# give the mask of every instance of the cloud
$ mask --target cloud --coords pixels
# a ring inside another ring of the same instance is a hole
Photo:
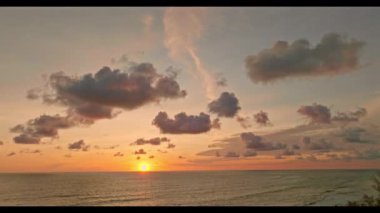
[[[154,145],[161,145],[162,142],[168,142],[171,140],[166,137],[157,137],[153,138],[146,140],[142,138],[137,139],[135,142],[131,143],[131,145],[143,145],[147,144]]]
[[[63,117],[59,115],[49,116],[51,115],[42,115],[34,119],[29,120],[26,124],[20,124],[13,127],[9,130],[13,133],[19,133],[19,135],[13,138],[15,143],[24,144],[39,144],[42,138],[46,137],[49,138],[58,138],[58,129],[67,129],[76,125],[75,121],[69,117]]]
[[[16,155],[16,153],[14,152],[12,152],[7,155],[8,157]]]
[[[306,149],[311,150],[317,150],[328,151],[335,148],[335,147],[331,142],[327,142],[326,139],[323,138],[317,141],[313,142],[311,140],[307,143],[308,140],[304,141],[304,142]]]
[[[167,149],[171,149],[176,147],[175,144],[169,143],[167,147]]]
[[[212,121],[211,128],[220,129],[221,129],[221,125],[220,120],[219,118],[216,118]]]
[[[95,144],[94,149],[114,149],[118,147],[120,146],[118,145],[107,146],[101,147],[97,145],[96,146]]]
[[[185,57],[190,57],[196,69],[194,74],[202,81],[203,86],[206,90],[207,97],[211,99],[215,98],[216,89],[218,85],[215,77],[205,66],[197,51],[197,42],[200,38],[203,32],[207,14],[207,8],[166,8],[163,19],[165,35],[165,45],[169,51],[169,56],[173,59],[179,61],[183,61]]]
[[[291,156],[295,155],[295,152],[293,150],[285,149],[282,153],[283,156]]]
[[[140,160],[141,158],[142,157],[138,156],[137,155],[136,160]]]
[[[282,149],[286,148],[286,145],[284,144],[278,143],[275,145],[274,145],[271,143],[267,142],[263,142],[263,138],[254,134],[255,133],[249,132],[244,132],[246,133],[241,133],[240,136],[241,140],[245,143],[247,149],[254,149],[260,151],[266,151]]]
[[[244,155],[242,156],[247,157],[252,157],[257,156],[257,153],[251,150],[248,150],[242,154]]]
[[[250,55],[245,60],[245,65],[249,76],[254,83],[263,83],[272,82],[291,77],[315,76],[328,75],[337,75],[347,73],[360,68],[359,59],[359,52],[365,43],[354,39],[349,40],[346,36],[334,33],[330,33],[323,36],[320,42],[313,48],[308,40],[303,39],[299,39],[290,44],[285,41],[278,41],[269,49],[265,49],[261,51],[256,55]]]
[[[152,122],[153,126],[154,125],[160,129],[161,133],[178,134],[196,134],[203,133],[207,132],[211,130],[211,128],[216,128],[211,124],[210,116],[202,112],[198,115],[187,115],[184,111],[174,116],[174,119],[169,118],[167,112],[159,112]]]
[[[159,152],[165,154],[167,153],[167,151],[158,149],[157,152]]]
[[[178,156],[179,159],[184,159],[186,158],[182,156]]]
[[[48,84],[53,91],[52,93],[43,95],[43,102],[49,104],[58,104],[68,107],[68,113],[72,115],[78,116],[90,122],[100,119],[111,119],[119,113],[114,111],[114,108],[121,108],[127,110],[133,110],[149,103],[156,103],[166,99],[174,99],[186,97],[186,91],[182,90],[173,76],[167,76],[158,73],[152,63],[139,63],[131,62],[127,72],[121,71],[117,69],[113,70],[108,67],[104,67],[99,70],[95,74],[89,73],[79,77],[69,76],[62,72],[53,73],[49,77]]]
[[[342,136],[345,141],[351,143],[367,143],[371,142],[370,140],[366,140],[362,139],[363,134],[367,132],[366,129],[359,127],[351,127],[349,128],[345,128],[342,132]]]
[[[241,156],[235,152],[227,152],[224,156],[224,157],[229,158],[237,158]]]
[[[144,152],[144,149],[140,149],[134,152],[135,155],[143,155],[147,154],[145,150]]]
[[[368,150],[361,152],[356,152],[356,157],[357,159],[366,160],[375,160],[380,159],[380,151],[378,150],[368,149]]]
[[[116,153],[112,156],[117,157],[122,157],[125,155],[123,153],[119,152]]]
[[[63,156],[66,158],[71,158],[73,156],[71,154],[67,154]]]
[[[359,119],[367,115],[367,110],[364,108],[359,108],[355,111],[349,112],[338,112],[337,115],[336,115],[332,117],[332,121],[346,123],[352,122],[356,122],[360,120]]]
[[[271,125],[268,115],[269,114],[263,111],[261,111],[255,114],[254,115],[254,119],[256,123],[262,126],[266,126]]]
[[[40,93],[42,92],[41,89],[37,88],[34,88],[27,91],[27,99],[31,100],[35,100],[40,98]]]
[[[5,144],[4,143],[4,142],[0,140],[0,146]]]
[[[299,148],[301,147],[297,144],[293,144],[292,147],[292,149],[297,150],[301,149]]]
[[[331,123],[331,113],[329,108],[325,106],[315,103],[313,105],[303,106],[300,107],[297,112],[309,118],[310,124],[327,124]]]
[[[150,158],[148,159],[154,159],[154,156],[152,155],[148,157]]]
[[[239,105],[239,100],[235,97],[234,93],[223,92],[218,99],[214,100],[208,104],[209,111],[216,114],[220,117],[227,117],[229,118],[234,117],[241,108]]]
[[[250,122],[249,117],[246,117],[236,116],[236,120],[241,126],[241,127],[245,129],[248,128],[252,127],[252,126]]]
[[[77,150],[88,151],[88,150],[90,147],[90,145],[86,145],[84,141],[82,140],[78,140],[80,141],[74,142],[68,145],[68,149],[71,150]]]
[[[37,149],[36,150],[24,149],[19,151],[21,152],[19,153],[33,154],[41,154],[41,151]]]

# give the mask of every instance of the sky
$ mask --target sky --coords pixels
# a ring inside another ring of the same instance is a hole
[[[152,171],[214,170],[329,169],[361,169],[380,168],[380,89],[379,78],[380,28],[376,21],[380,18],[379,8],[338,8],[237,7],[127,8],[90,8],[9,7],[0,9],[0,92],[0,172],[137,171],[142,163],[148,165]]]

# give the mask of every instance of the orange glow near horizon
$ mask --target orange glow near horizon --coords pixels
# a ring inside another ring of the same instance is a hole
[[[138,171],[141,172],[147,172],[151,171],[151,167],[150,164],[149,164],[146,162],[141,162],[138,166]]]

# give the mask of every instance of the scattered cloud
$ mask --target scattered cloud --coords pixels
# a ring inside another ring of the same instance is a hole
[[[133,110],[149,103],[157,103],[164,99],[174,99],[186,97],[186,91],[182,90],[173,76],[160,75],[152,63],[140,63],[130,62],[127,72],[116,69],[112,70],[111,68],[106,66],[102,68],[94,74],[90,73],[84,75],[80,77],[69,76],[63,72],[58,72],[50,75],[48,79],[48,85],[54,91],[51,93],[45,93],[42,98],[44,103],[62,105],[68,108],[68,113],[72,116],[76,116],[90,123],[100,119],[110,119],[116,116],[120,112],[113,109],[120,108],[127,110]]]
[[[155,158],[152,154],[150,157],[149,155],[149,159],[154,159]]]
[[[122,157],[125,155],[123,153],[119,152],[116,153],[112,156],[117,157]]]
[[[216,114],[220,117],[226,117],[230,118],[234,117],[241,108],[239,105],[239,100],[236,98],[234,93],[223,92],[218,99],[214,100],[208,104],[209,111]]]
[[[144,149],[140,149],[134,152],[135,155],[143,155],[147,154],[145,150],[144,152]]]
[[[90,147],[90,145],[86,145],[84,141],[85,140],[80,140],[76,142],[74,142],[68,145],[68,149],[71,150],[77,150],[88,151]]]
[[[331,113],[329,108],[325,106],[315,103],[313,105],[303,106],[300,107],[297,112],[309,118],[310,124],[329,124],[331,121]]]
[[[248,150],[242,154],[244,155],[242,156],[247,157],[252,157],[257,156],[257,152],[250,150]]]
[[[38,88],[34,88],[27,91],[27,99],[32,100],[34,100],[39,99],[41,94],[42,90]]]
[[[176,147],[175,144],[169,143],[167,147],[167,149],[171,149]]]
[[[176,134],[196,134],[203,133],[207,132],[211,130],[211,128],[216,128],[212,124],[211,119],[210,121],[210,116],[202,112],[198,115],[187,115],[184,111],[174,116],[174,119],[169,118],[167,112],[159,112],[152,122],[153,126],[154,125],[160,129],[161,133]]]
[[[236,116],[236,121],[240,124],[242,128],[246,129],[252,127],[252,125],[251,125],[249,117],[246,117]]]
[[[268,113],[264,112],[265,111],[261,111],[257,113],[253,116],[256,123],[262,126],[266,126],[271,125],[271,123],[269,119]]]
[[[349,40],[346,36],[335,33],[330,33],[323,36],[320,42],[316,46],[312,47],[309,41],[304,39],[299,39],[290,44],[285,41],[278,41],[269,49],[265,49],[261,51],[256,55],[250,55],[245,60],[245,65],[249,76],[254,83],[265,83],[272,82],[291,77],[315,76],[328,75],[337,75],[347,73],[360,68],[359,59],[359,51],[363,48],[364,42],[353,39]]]
[[[346,123],[352,122],[356,122],[360,120],[359,119],[367,115],[367,110],[364,108],[361,107],[356,110],[357,111],[347,112],[338,112],[337,115],[336,115],[332,117],[332,121]]]
[[[227,152],[224,157],[229,158],[239,158],[240,156],[238,153],[234,152]]]
[[[326,139],[323,138],[317,141],[313,142],[310,140],[312,139],[304,141],[306,149],[309,150],[315,150],[328,151],[335,148],[335,147],[332,142],[327,142]],[[308,141],[310,142],[307,142]]]
[[[366,133],[366,129],[359,127],[348,127],[350,128],[345,128],[342,132],[342,136],[345,141],[351,143],[370,143],[371,141],[369,140],[365,140],[362,138],[364,133]]]
[[[29,120],[26,124],[20,124],[13,127],[9,130],[13,133],[19,133],[19,135],[13,138],[15,143],[24,144],[36,144],[40,143],[41,139],[45,137],[52,138],[58,138],[58,129],[66,129],[72,127],[76,125],[75,121],[69,117],[63,117],[59,115],[49,116],[51,115],[42,115],[34,119]]]
[[[278,143],[275,145],[269,142],[263,142],[263,138],[260,136],[258,136],[251,132],[244,132],[246,133],[241,133],[240,136],[241,140],[245,143],[247,149],[253,149],[259,151],[266,151],[282,149],[286,148],[286,145],[284,144]]]
[[[14,152],[12,152],[6,155],[9,157],[16,155],[16,153]]]
[[[148,144],[153,145],[161,145],[162,142],[171,142],[169,141],[171,140],[166,137],[156,137],[154,138],[153,138],[146,140],[142,138],[137,139],[135,142],[131,143],[131,145],[144,145]]]

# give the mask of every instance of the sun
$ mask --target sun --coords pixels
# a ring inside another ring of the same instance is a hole
[[[151,170],[150,165],[148,163],[144,162],[143,162],[139,164],[138,169],[140,172],[147,172]]]

